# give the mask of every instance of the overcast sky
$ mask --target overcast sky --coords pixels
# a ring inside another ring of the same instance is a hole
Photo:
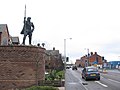
[[[8,25],[8,29],[11,36],[19,36],[20,40],[20,43],[22,43],[23,35],[20,34],[21,31],[23,26],[24,13],[25,5],[26,3],[26,15],[27,17],[31,16],[31,21],[35,24],[35,29],[33,33],[32,42],[33,44],[42,43],[46,43],[45,48],[48,49],[52,49],[54,46],[58,51],[59,49],[63,56],[64,54],[64,39],[66,39],[66,54],[71,58],[69,59],[74,61],[73,62],[86,54],[87,54],[87,49],[89,49],[89,52],[96,52],[100,55],[105,57],[108,61],[116,60],[120,60],[120,7],[120,0],[0,0],[0,24],[6,24]],[[28,43],[28,38],[27,36],[26,43]],[[67,39],[72,37],[72,40]]]

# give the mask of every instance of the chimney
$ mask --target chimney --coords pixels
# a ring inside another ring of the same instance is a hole
[[[55,47],[53,47],[53,50],[55,50]]]
[[[97,52],[94,53],[97,54]]]
[[[91,57],[93,54],[93,52],[91,52]]]

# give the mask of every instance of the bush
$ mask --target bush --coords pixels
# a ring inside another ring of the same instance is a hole
[[[52,70],[50,73],[45,76],[45,80],[59,80],[64,79],[64,71],[58,71],[60,70],[56,71],[58,70]]]
[[[60,71],[59,72],[58,71],[56,75],[58,79],[64,79],[64,71]]]
[[[29,88],[24,89],[27,90],[60,90],[58,88],[51,86],[33,86]]]

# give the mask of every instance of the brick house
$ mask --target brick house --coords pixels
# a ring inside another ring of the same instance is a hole
[[[95,63],[99,65],[102,65],[103,64],[103,61],[102,61],[102,56],[98,55],[96,51],[94,54],[91,52],[90,58],[89,58],[89,64],[93,65],[92,64],[95,64]],[[96,62],[97,62],[97,63]]]
[[[52,49],[54,50],[46,50],[46,57],[45,61],[46,59],[45,64],[45,69],[48,70],[56,69],[57,70],[62,70],[64,68],[64,64],[63,63],[61,53],[60,55],[59,50],[55,50],[55,48]]]
[[[0,45],[8,45],[10,41],[10,37],[7,24],[0,24]]]
[[[81,60],[80,59],[76,59],[75,65],[79,67],[81,66]]]
[[[7,24],[0,24],[0,45],[7,45],[11,44],[16,45],[20,44],[19,39],[19,37],[14,37],[10,36]]]
[[[77,60],[76,64],[78,65],[78,64],[83,67],[88,66],[89,64],[89,66],[97,64],[98,65],[102,65],[103,63],[102,56],[98,55],[97,52],[93,53],[92,51],[90,54],[83,56],[80,58],[79,63]]]

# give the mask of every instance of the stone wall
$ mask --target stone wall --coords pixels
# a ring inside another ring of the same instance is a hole
[[[12,89],[25,87],[30,86],[34,84],[39,80],[44,80],[45,78],[44,74],[45,72],[45,58],[44,60],[45,53],[45,49],[40,47],[32,46],[0,46],[0,90],[9,90],[7,89],[11,90]]]

